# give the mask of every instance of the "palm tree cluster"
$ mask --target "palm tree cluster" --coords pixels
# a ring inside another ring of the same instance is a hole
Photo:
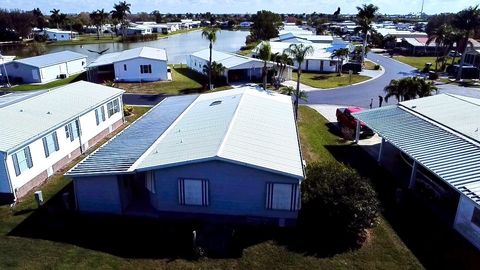
[[[114,4],[114,9],[110,12],[112,20],[113,21],[115,26],[117,23],[121,23],[122,29],[124,29],[129,26],[128,25],[127,14],[131,14],[131,13],[130,9],[131,5],[125,1],[121,2],[117,3],[119,4]],[[115,27],[115,31],[117,31],[116,26]]]
[[[92,23],[96,28],[97,35],[97,39],[100,39],[100,29],[105,22],[108,18],[108,13],[105,12],[104,9],[99,9],[95,11],[94,11],[89,15]]]
[[[342,71],[342,66],[343,62],[350,52],[348,48],[342,48],[334,50],[331,56],[332,59],[337,58],[337,62],[336,63],[339,76],[341,75]]]
[[[465,62],[465,53],[469,44],[469,40],[480,27],[480,10],[477,4],[477,6],[467,8],[461,11],[456,14],[450,15],[435,16],[430,19],[427,28],[428,39],[427,43],[435,42],[437,61],[442,63],[441,67],[442,71],[446,64],[446,57],[451,50],[454,49],[462,55],[460,62],[460,66],[463,66]],[[462,68],[458,68],[457,80],[461,79]],[[456,52],[452,60],[452,64],[455,64]],[[441,53],[437,53],[439,49]],[[441,20],[439,24],[439,19]]]
[[[422,78],[418,77],[408,77],[397,80],[393,80],[383,89],[386,93],[385,100],[386,103],[390,97],[395,97],[398,102],[419,98],[430,96],[437,91],[437,87],[434,86],[432,82],[428,82]]]
[[[223,76],[225,69],[225,67],[220,63],[213,61],[211,65],[211,70],[209,66],[210,65],[204,65],[203,68],[203,73],[207,75],[209,77],[211,73],[212,78],[212,82],[217,82],[217,79],[222,76]]]

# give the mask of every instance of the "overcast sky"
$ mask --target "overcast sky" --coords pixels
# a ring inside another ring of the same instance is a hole
[[[135,13],[143,11],[150,12],[154,10],[158,10],[162,13],[202,13],[206,12],[219,13],[254,13],[259,10],[265,9],[280,13],[313,13],[314,11],[318,13],[333,13],[339,6],[343,14],[356,13],[355,7],[364,3],[372,3],[380,7],[380,13],[393,14],[400,14],[417,13],[421,11],[422,0],[339,0],[335,1],[329,0],[129,0],[132,12]],[[49,14],[49,11],[54,8],[60,9],[64,13],[77,13],[81,11],[90,11],[103,8],[107,11],[111,11],[113,4],[119,1],[107,0],[0,0],[0,8],[30,10],[34,8],[39,7],[44,14]],[[477,5],[480,2],[472,0],[425,0],[424,12],[428,14],[432,14],[444,12],[456,12],[469,6]]]

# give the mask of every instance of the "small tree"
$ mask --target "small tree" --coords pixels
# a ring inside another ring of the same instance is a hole
[[[220,63],[213,61],[211,67],[211,71],[212,81],[216,83],[218,78],[224,75],[225,69],[225,67]],[[203,68],[203,73],[208,76],[210,74],[210,70],[208,65],[204,65]]]
[[[338,251],[335,249],[344,249],[358,246],[363,243],[366,238],[366,231],[375,226],[379,213],[380,206],[374,190],[368,180],[360,177],[356,171],[337,162],[326,162],[322,163],[314,163],[307,166],[306,171],[307,178],[302,184],[302,207],[299,218],[299,225],[301,230],[307,237],[306,241],[320,246],[322,245],[331,252]]]
[[[337,58],[337,70],[340,76],[342,72],[342,70],[343,60],[348,56],[349,52],[350,51],[346,48],[342,48],[340,49],[334,50],[331,56],[332,60],[333,58]]]
[[[280,93],[283,94],[290,96],[294,95],[296,89],[291,86],[287,86],[289,87],[283,87],[285,88],[281,89]],[[305,101],[308,101],[308,96],[306,91],[301,90],[299,93],[299,98]]]
[[[423,97],[430,96],[437,91],[437,87],[431,82],[428,82],[421,78],[417,77],[407,77],[397,80],[392,80],[384,89],[385,93],[386,91],[385,102],[391,97],[395,96],[398,102],[414,99],[418,97]]]
[[[108,17],[108,13],[105,13],[104,9],[93,11],[90,15],[90,17],[91,21],[96,28],[97,36],[97,40],[99,40],[100,36],[100,30],[103,25]]]

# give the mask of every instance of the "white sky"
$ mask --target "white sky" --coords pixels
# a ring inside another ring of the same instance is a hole
[[[332,14],[339,6],[343,14],[349,14],[356,13],[356,7],[364,3],[372,3],[380,7],[380,13],[387,14],[401,14],[416,13],[420,12],[422,0],[339,0],[335,1],[327,0],[132,0],[126,1],[131,4],[132,13],[135,13],[143,11],[150,12],[154,10],[158,10],[162,13],[202,13],[206,12],[219,13],[254,13],[259,10],[265,9],[280,13],[314,13],[312,12]],[[30,10],[34,8],[39,7],[44,14],[49,14],[49,11],[54,8],[60,9],[64,13],[76,13],[82,11],[90,11],[103,8],[107,11],[111,10],[113,6],[118,0],[11,0],[0,0],[0,8]],[[456,12],[469,6],[478,5],[480,1],[468,0],[425,0],[424,12],[428,14],[432,14],[444,12]]]

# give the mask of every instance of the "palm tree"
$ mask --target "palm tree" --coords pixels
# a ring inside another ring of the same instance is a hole
[[[441,45],[443,46],[447,38],[448,33],[448,26],[445,24],[443,24],[438,27],[434,29],[430,32],[428,34],[428,38],[426,43],[428,46],[431,42],[435,42],[436,47],[435,48],[436,61],[435,62],[435,71],[439,70],[438,69],[438,65],[439,59],[438,49]]]
[[[292,44],[286,49],[285,49],[284,53],[290,56],[297,64],[297,84],[294,105],[294,113],[295,119],[297,119],[298,111],[298,101],[300,93],[300,85],[301,71],[301,67],[307,56],[313,54],[314,50],[313,46],[307,45],[307,46],[301,43],[299,44]]]
[[[462,76],[462,68],[464,64],[465,60],[465,54],[469,38],[473,35],[475,30],[479,28],[480,24],[480,11],[478,5],[476,6],[470,7],[461,11],[457,13],[452,22],[453,25],[464,33],[463,39],[462,53],[460,64],[457,74],[457,80],[460,80]]]
[[[211,73],[213,82],[216,82],[217,78],[224,75],[225,69],[225,67],[220,63],[213,61],[211,67]],[[210,74],[210,70],[208,65],[204,65],[203,68],[203,73],[207,75]]]
[[[408,77],[397,80],[393,80],[383,89],[387,93],[385,97],[385,103],[391,97],[395,96],[398,102],[414,99],[418,97],[422,97],[431,96],[433,92],[437,91],[437,87],[434,86],[432,82],[426,82],[423,78],[415,77]]]
[[[50,11],[51,15],[50,16],[51,21],[55,24],[57,29],[59,28],[60,18],[60,10],[58,9],[54,9]]]
[[[277,63],[277,80],[276,85],[280,86],[280,84],[283,80],[284,73],[288,65],[293,65],[293,62],[291,58],[285,53],[275,53],[274,55],[273,53],[271,59]]]
[[[119,4],[114,4],[114,9],[110,12],[112,17],[112,20],[120,22],[123,30],[124,28],[128,26],[127,15],[128,14],[126,13],[131,14],[130,8],[132,4],[129,4],[125,1],[121,2],[117,3]],[[116,24],[115,26],[115,31],[116,29]]]
[[[340,48],[342,49],[338,49],[334,50],[331,56],[332,59],[336,57],[338,61],[337,62],[337,71],[339,72],[339,76],[341,76],[342,71],[342,67],[343,61],[348,55],[350,53],[349,49],[345,48]]]
[[[362,53],[361,62],[363,64],[366,51],[368,35],[370,33],[374,30],[372,24],[376,16],[376,12],[380,9],[376,6],[372,4],[367,5],[363,3],[363,6],[359,7],[357,7],[358,12],[356,17],[360,32],[363,33],[364,37],[362,49]]]
[[[289,86],[284,88],[279,92],[282,94],[283,94],[287,95],[292,96],[293,93],[294,95],[295,89],[293,87]],[[306,92],[302,90],[299,93],[299,98],[305,101],[309,100],[308,99],[308,96]]]
[[[95,11],[94,11],[90,14],[90,18],[93,24],[94,25],[95,25],[97,32],[97,40],[99,40],[100,30],[101,26],[105,23],[105,21],[108,17],[108,13],[105,13],[104,9],[99,9]]]
[[[209,48],[210,52],[209,59],[209,67],[211,67],[212,63],[212,57],[213,43],[215,43],[217,38],[217,33],[219,29],[218,28],[208,27],[210,28],[205,28],[202,32],[202,37],[208,40],[209,42]],[[209,90],[212,90],[212,76],[211,72],[212,70],[213,69],[209,68],[209,72],[208,76],[209,80]]]
[[[257,55],[258,58],[264,61],[264,65],[262,74],[263,80],[263,87],[265,91],[267,88],[267,79],[268,69],[267,65],[268,61],[270,61],[272,56],[271,49],[269,42],[262,42],[262,43],[258,50]]]

